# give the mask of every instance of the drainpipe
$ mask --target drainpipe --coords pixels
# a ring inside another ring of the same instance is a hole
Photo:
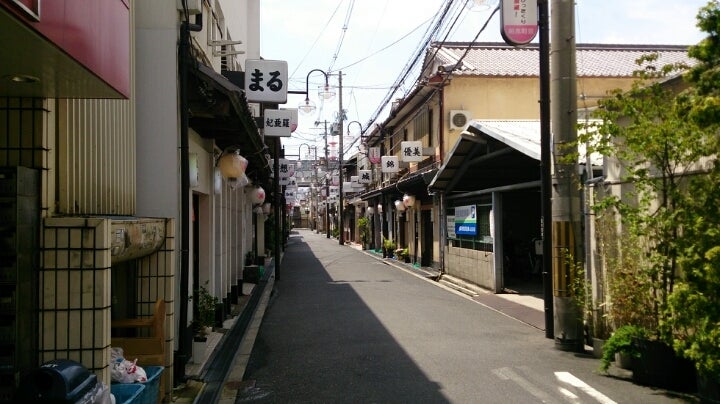
[[[190,24],[187,12],[186,1],[182,1],[185,11],[185,21],[181,22],[180,33],[180,41],[178,49],[178,56],[180,83],[179,89],[180,105],[180,143],[181,165],[181,211],[180,215],[181,229],[181,251],[180,290],[179,297],[180,301],[178,349],[174,361],[174,380],[177,382],[184,379],[185,373],[184,367],[191,353],[188,344],[190,338],[187,327],[188,317],[188,306],[190,229],[189,217],[190,213],[189,194],[190,190],[189,173],[189,146],[188,133],[189,129],[188,96],[188,65],[190,61],[190,32],[198,32],[202,30],[202,14],[196,15],[196,24]]]

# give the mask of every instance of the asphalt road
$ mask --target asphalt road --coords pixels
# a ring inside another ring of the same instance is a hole
[[[558,351],[542,331],[502,314],[407,270],[397,268],[380,259],[307,230],[294,230],[281,264],[280,274],[259,332],[244,378],[256,383],[240,393],[236,402],[325,403],[637,403],[693,402],[685,396],[635,385],[625,379],[598,374],[599,361],[589,355]]]

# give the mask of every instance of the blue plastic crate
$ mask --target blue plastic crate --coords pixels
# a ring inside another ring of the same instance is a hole
[[[115,404],[136,404],[140,403],[140,397],[146,388],[144,384],[138,383],[112,383],[110,389],[115,398]]]
[[[162,366],[147,366],[142,368],[145,370],[147,377],[147,381],[141,384],[145,385],[145,389],[142,393],[138,402],[141,404],[155,404],[160,402],[159,397],[159,385],[163,368]]]

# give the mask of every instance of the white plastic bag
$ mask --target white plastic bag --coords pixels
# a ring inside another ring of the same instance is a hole
[[[133,361],[129,361],[121,357],[117,357],[113,362],[111,366],[111,378],[113,382],[122,383],[147,382],[147,377],[146,373],[142,367],[137,366],[137,358]]]

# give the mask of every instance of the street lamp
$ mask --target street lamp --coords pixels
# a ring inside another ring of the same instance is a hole
[[[339,141],[338,164],[339,172],[341,179],[341,185],[339,195],[339,200],[338,213],[340,226],[339,239],[339,244],[344,246],[344,230],[342,225],[343,221],[343,201],[342,182],[344,179],[342,168],[343,162],[343,124],[344,114],[342,102],[342,72],[338,70],[338,84],[339,106],[338,122],[339,134]],[[309,98],[309,80],[310,74],[316,71],[322,73],[325,78],[325,87],[318,93],[323,99],[331,99],[335,93],[331,91],[328,82],[328,74],[320,69],[313,69],[308,74],[306,78],[306,99],[299,105],[298,109],[305,114],[309,114],[316,109],[315,105]]]
[[[361,123],[358,121],[355,120],[348,122],[347,128],[348,126],[348,134],[350,131],[350,125],[354,123],[356,123],[360,128],[360,134],[361,144],[364,143],[363,139],[364,135],[363,137],[364,130]]]
[[[306,96],[305,100],[299,104],[298,109],[302,112],[306,114],[313,112],[316,108],[315,104],[309,98],[309,80],[310,74],[316,71],[322,73],[325,79],[325,85],[320,87],[318,93],[319,96],[324,99],[331,99],[335,94],[330,88],[328,81],[328,74],[320,69],[314,69],[307,73],[306,82],[306,88],[305,92]]]

